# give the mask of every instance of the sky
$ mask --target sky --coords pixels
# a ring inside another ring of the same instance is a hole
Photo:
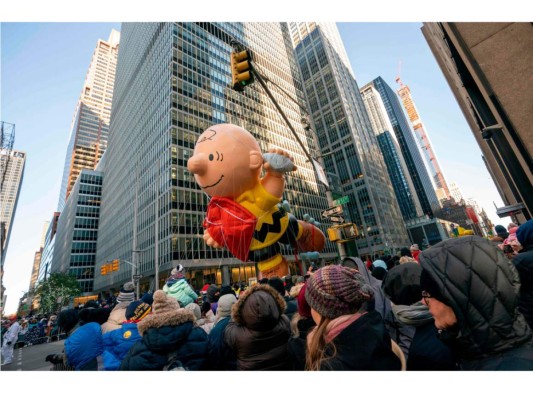
[[[4,284],[7,293],[6,314],[15,312],[20,296],[28,290],[35,253],[39,248],[45,221],[50,221],[57,205],[65,156],[73,114],[97,40],[107,39],[112,28],[120,30],[120,23],[37,23],[10,22],[1,24],[2,68],[1,119],[16,125],[15,149],[27,152],[25,172],[4,267]],[[456,181],[466,198],[475,198],[486,211],[494,224],[502,223],[506,226],[510,219],[501,220],[495,215],[493,201],[500,207],[503,203],[481,159],[481,152],[420,30],[422,23],[339,23],[338,27],[360,88],[380,75],[394,90],[397,86],[395,79],[401,59],[401,80],[409,86],[448,183]]]

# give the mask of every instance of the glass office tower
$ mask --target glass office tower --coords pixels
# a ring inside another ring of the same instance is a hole
[[[376,136],[386,164],[390,179],[404,219],[406,220],[423,215],[412,181],[408,172],[407,167],[389,118],[388,117],[381,97],[371,82],[363,87],[360,90],[372,127]]]
[[[415,139],[406,118],[400,102],[396,94],[382,78],[380,76],[371,82],[379,93],[384,104],[405,161],[417,195],[424,213],[432,218],[440,209],[440,204],[432,184],[431,179],[426,169]]]
[[[261,87],[257,82],[239,93],[231,89],[230,56],[234,39],[253,52],[254,66],[268,80],[272,90],[308,151],[315,151],[314,143],[307,135],[301,120],[303,111],[286,95],[303,100],[300,81],[286,25],[278,23],[123,23],[121,30],[121,45],[118,61],[109,140],[107,149],[98,244],[97,266],[116,258],[128,262],[110,276],[95,276],[95,289],[101,290],[115,289],[134,275],[141,276],[141,288],[154,288],[154,271],[159,270],[159,288],[174,264],[182,263],[193,286],[199,288],[208,280],[217,282],[246,281],[255,275],[254,263],[242,263],[225,251],[212,249],[204,244],[202,224],[209,199],[199,188],[185,166],[199,135],[213,124],[232,123],[248,129],[258,140],[264,152],[270,144],[281,147],[293,153],[298,170],[288,174],[284,198],[288,200],[296,217],[301,218],[306,212],[318,220],[322,211],[328,207],[324,191],[317,183],[311,164],[307,162],[303,151]],[[293,273],[299,272],[292,249],[284,249]],[[335,247],[330,243],[321,256],[335,257]]]
[[[99,39],[91,60],[80,96],[77,103],[71,127],[70,139],[68,144],[58,206],[58,210],[61,212],[76,180],[82,169],[95,169],[107,146],[116,67],[120,37],[120,33],[113,29],[107,41]]]
[[[350,200],[344,207],[352,222],[357,224],[364,235],[356,241],[358,253],[362,256],[380,254],[386,251],[394,252],[410,242],[402,218],[377,140],[372,130],[353,72],[337,29],[335,23],[290,23],[290,31],[302,77],[304,89],[327,171],[334,171],[341,181],[343,195],[349,196]]]

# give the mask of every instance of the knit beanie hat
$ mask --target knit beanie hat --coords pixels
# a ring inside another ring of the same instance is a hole
[[[422,268],[417,262],[408,262],[397,266],[389,271],[384,279],[382,287],[385,293],[395,305],[404,305],[409,306],[421,300],[420,276],[422,272]]]
[[[383,260],[379,260],[379,259],[373,262],[374,267],[379,267],[384,269],[387,270],[387,265]]]
[[[219,318],[229,317],[231,315],[231,311],[232,307],[237,301],[236,297],[232,294],[228,294],[221,296],[218,301],[217,316]]]
[[[309,278],[305,292],[305,298],[310,306],[325,318],[334,319],[340,316],[357,312],[365,302],[373,298],[373,291],[370,285],[366,284],[363,278],[357,270],[339,265],[331,265],[320,269]]]
[[[199,305],[195,303],[190,303],[184,307],[186,309],[192,311],[195,317],[196,321],[200,320],[201,318],[201,310]]]
[[[151,306],[148,304],[140,300],[138,300],[130,303],[126,309],[125,316],[127,320],[140,320],[151,312]]]
[[[183,265],[179,264],[176,267],[171,270],[171,275],[178,275],[178,273],[183,273],[184,268]]]
[[[134,283],[132,282],[128,282],[123,285],[123,287],[120,291],[119,295],[117,298],[117,302],[130,302],[134,300]]]
[[[167,296],[163,290],[157,290],[153,296],[152,313],[160,315],[169,314],[175,314],[180,308],[179,304],[175,298],[171,296]]]
[[[298,312],[302,317],[307,318],[311,318],[311,308],[307,302],[305,296],[306,291],[307,283],[301,286],[301,288],[297,298],[297,308]]]

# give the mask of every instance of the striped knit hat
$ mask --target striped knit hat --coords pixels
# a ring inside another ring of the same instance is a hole
[[[123,285],[123,286],[117,298],[117,302],[130,302],[134,300],[135,300],[134,295],[134,286],[133,282],[128,282]]]
[[[340,316],[357,312],[365,302],[373,298],[373,290],[364,280],[358,271],[354,269],[339,265],[331,265],[320,269],[308,279],[305,294],[305,298],[311,307],[325,318],[334,319]]]

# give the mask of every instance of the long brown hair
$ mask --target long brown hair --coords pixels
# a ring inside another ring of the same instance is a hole
[[[316,328],[315,328],[309,333],[312,335],[311,339],[308,343],[306,355],[306,370],[311,371],[319,371],[321,368],[321,364],[326,360],[335,357],[336,353],[336,349],[333,343],[334,342],[326,343],[327,326],[331,320],[322,316],[320,321]],[[330,356],[326,356],[326,348],[332,351]]]

